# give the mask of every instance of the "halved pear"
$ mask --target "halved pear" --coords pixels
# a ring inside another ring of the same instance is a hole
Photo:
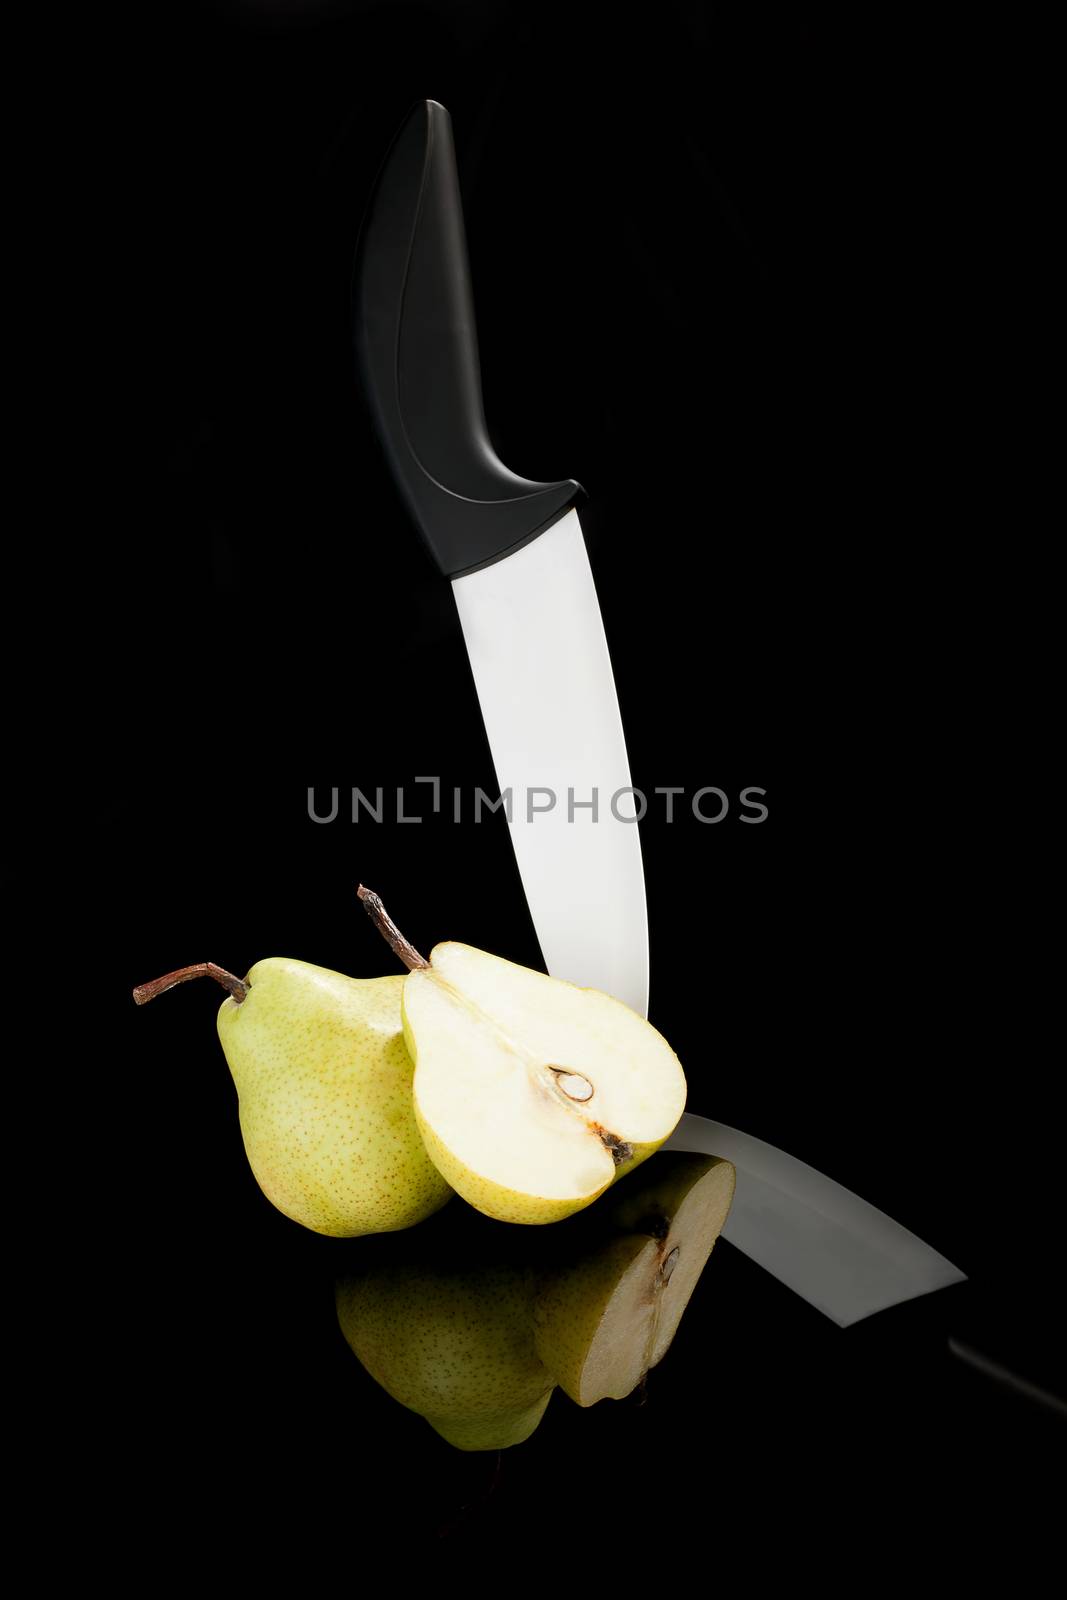
[[[735,1169],[727,1160],[667,1151],[657,1156],[639,1179],[629,1179],[611,1203],[608,1225],[623,1230],[591,1251],[585,1243],[572,1263],[545,1274],[534,1307],[535,1341],[538,1356],[571,1399],[584,1407],[606,1398],[624,1399],[665,1355],[714,1244],[727,1219],[734,1191]]]
[[[680,1062],[663,1037],[639,1015],[606,994],[574,986],[460,943],[447,942],[434,947],[429,964],[414,967],[405,980],[402,1006],[405,1037],[415,1065],[413,1088],[415,1118],[429,1155],[447,1182],[475,1208],[498,1220],[529,1224],[553,1223],[590,1204],[620,1175],[651,1155],[673,1131],[684,1109],[686,1086]]]

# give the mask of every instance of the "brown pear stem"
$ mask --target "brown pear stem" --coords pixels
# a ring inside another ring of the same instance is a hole
[[[428,968],[430,964],[411,944],[398,929],[387,912],[379,896],[373,891],[360,884],[356,892],[375,927],[409,971]]]
[[[133,988],[133,997],[136,1005],[144,1005],[167,990],[192,979],[205,976],[213,978],[223,986],[239,1005],[246,998],[250,987],[246,982],[214,963],[204,962],[173,971],[150,982]]]

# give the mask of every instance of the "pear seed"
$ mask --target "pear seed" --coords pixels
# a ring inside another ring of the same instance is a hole
[[[565,1094],[574,1101],[585,1102],[592,1098],[594,1091],[594,1086],[582,1075],[557,1067],[550,1068],[556,1074],[558,1085]]]
[[[661,1274],[664,1285],[668,1283],[676,1266],[680,1251],[680,1246],[675,1246],[666,1259],[663,1265]]]

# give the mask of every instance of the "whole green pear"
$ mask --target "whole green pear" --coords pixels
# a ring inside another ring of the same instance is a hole
[[[237,1091],[244,1146],[255,1177],[267,1198],[287,1216],[318,1233],[342,1238],[405,1229],[431,1215],[449,1199],[451,1191],[426,1154],[413,1116],[412,1065],[405,1046],[401,1018],[402,975],[359,980],[293,959],[271,958],[256,963],[243,981],[208,965],[183,970],[134,992],[139,1004],[189,976],[213,975],[231,991],[218,1012],[218,1033]]]
[[[337,1313],[346,1340],[367,1371],[398,1402],[421,1415],[445,1440],[465,1451],[499,1450],[524,1441],[538,1427],[556,1383],[537,1357],[533,1336],[531,1275],[522,1268],[496,1264],[460,1270],[425,1262],[404,1262],[343,1279],[337,1286]]]

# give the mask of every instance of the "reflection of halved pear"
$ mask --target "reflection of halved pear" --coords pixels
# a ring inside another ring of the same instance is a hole
[[[736,1173],[729,1161],[668,1151],[655,1156],[639,1177],[628,1178],[609,1204],[609,1222],[621,1231],[562,1268],[545,1273],[534,1308],[536,1348],[541,1359],[571,1399],[585,1407],[605,1398],[624,1398],[665,1355],[712,1248],[729,1214]]]

